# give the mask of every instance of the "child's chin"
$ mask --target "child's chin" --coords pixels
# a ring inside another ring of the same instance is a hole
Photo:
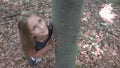
[[[39,35],[39,37],[48,35],[48,33],[42,33],[44,34]]]
[[[44,34],[44,35],[48,35],[48,32],[47,32],[45,33]]]

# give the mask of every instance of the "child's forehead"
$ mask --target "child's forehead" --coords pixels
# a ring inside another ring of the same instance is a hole
[[[37,18],[42,18],[40,17],[39,16],[34,14],[35,15],[32,15],[28,18],[32,19]]]
[[[33,15],[28,18],[28,22],[34,22],[42,18],[36,15]]]

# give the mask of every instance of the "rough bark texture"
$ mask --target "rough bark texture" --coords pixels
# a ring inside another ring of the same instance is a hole
[[[76,49],[77,45],[78,33],[79,33],[80,21],[81,14],[82,8],[81,10],[82,6],[84,0],[54,0],[52,1],[53,3],[53,7],[52,5],[53,11],[53,22],[54,30],[56,38],[56,42],[57,44],[55,48],[56,57],[56,61],[55,68],[75,68],[75,60],[77,48]]]

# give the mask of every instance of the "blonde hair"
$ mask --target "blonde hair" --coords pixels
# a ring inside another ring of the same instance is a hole
[[[26,57],[29,57],[35,53],[32,50],[34,49],[35,46],[35,43],[33,37],[31,36],[30,30],[28,29],[28,26],[27,23],[28,23],[28,19],[30,16],[32,16],[32,15],[36,15],[35,13],[29,11],[22,11],[22,13],[21,14],[20,17],[18,18],[18,29],[19,29],[20,40],[21,39],[21,45],[22,45],[22,49],[24,53],[26,55]],[[31,52],[32,51],[32,52]]]

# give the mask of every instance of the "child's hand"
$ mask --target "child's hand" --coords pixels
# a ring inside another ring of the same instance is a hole
[[[55,37],[53,33],[48,43],[48,45],[54,46],[56,43]]]

